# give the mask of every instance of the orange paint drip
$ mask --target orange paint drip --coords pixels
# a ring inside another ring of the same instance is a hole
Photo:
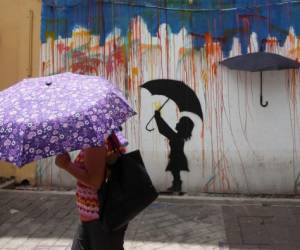
[[[132,80],[130,76],[128,77],[127,86],[128,90],[131,91],[132,89]]]
[[[179,50],[179,55],[182,59],[185,55],[185,51],[187,50],[183,47],[182,46]]]
[[[96,46],[91,46],[90,48],[90,52],[93,53],[98,53],[99,49],[100,49],[99,45],[94,45]]]
[[[160,50],[162,49],[160,45],[145,44],[141,44],[140,46],[141,50],[141,53],[149,52],[148,51],[157,49]]]
[[[197,91],[198,89],[198,83],[196,81],[196,72],[195,57],[195,51],[193,47],[192,49],[192,56],[191,61],[192,59],[191,63],[192,71],[193,87],[194,91],[197,92],[199,91]]]
[[[300,36],[297,40],[297,47],[290,50],[289,49],[289,54],[294,58],[299,60],[300,58]]]
[[[204,122],[202,122],[201,135],[200,134],[201,139],[204,139]]]
[[[204,70],[202,70],[201,73],[201,78],[204,83],[205,90],[207,91],[208,89],[208,75],[206,71]]]
[[[168,27],[166,24],[166,37],[165,41],[166,51],[167,65],[166,63],[167,69],[167,78],[169,78],[169,60],[170,62],[169,48],[170,44],[169,46],[170,41],[169,43],[169,36]]]
[[[211,67],[212,71],[212,72],[214,75],[215,77],[217,74],[217,67],[218,67],[216,63],[213,63]]]
[[[293,110],[297,109],[294,107],[296,107],[297,99],[297,86],[296,81],[295,70],[293,70],[292,73],[292,78],[290,82],[291,88],[291,94],[290,92],[291,98],[293,109]]]
[[[205,47],[206,57],[209,58],[209,56],[213,54],[213,40],[211,35],[209,34],[211,33],[205,33]]]
[[[276,38],[268,38],[266,41],[266,47],[267,47],[269,51],[276,51],[276,50],[278,46],[278,42]]]
[[[122,48],[116,48],[114,54],[113,53],[115,64],[118,65],[124,65],[125,63],[125,56],[124,52]]]
[[[222,52],[222,50],[219,42],[213,42],[213,39],[210,33],[206,33],[205,36],[205,53],[206,59],[208,64],[211,65],[211,71],[215,76],[217,72],[217,64],[214,62],[220,58],[221,58]]]
[[[292,44],[296,43],[295,42],[295,38],[296,39],[294,34],[290,32],[289,31],[288,38],[289,42]]]
[[[133,67],[131,71],[131,72],[133,76],[137,76],[139,73],[139,69],[137,67]]]
[[[42,76],[45,76],[46,64],[46,62],[42,62],[42,71],[41,69],[42,73]]]

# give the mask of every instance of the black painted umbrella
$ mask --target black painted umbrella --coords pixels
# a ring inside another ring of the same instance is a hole
[[[165,79],[155,79],[157,80],[152,80],[145,83],[141,86],[149,91],[153,95],[162,95],[168,98],[163,104],[160,108],[161,110],[167,102],[171,99],[175,102],[181,112],[184,111],[191,112],[199,116],[203,121],[203,115],[201,105],[199,100],[195,92],[187,85],[184,82],[175,80]],[[147,123],[146,128],[148,131],[152,131],[154,129],[148,129],[149,124],[153,118]]]
[[[236,70],[255,72],[260,72],[260,80],[261,86],[260,102],[261,106],[266,107],[268,103],[263,104],[262,89],[262,71],[269,71],[289,69],[296,69],[300,67],[300,63],[297,61],[277,54],[265,52],[257,52],[255,53],[251,53],[237,56],[226,59],[220,62],[223,65],[231,69]]]

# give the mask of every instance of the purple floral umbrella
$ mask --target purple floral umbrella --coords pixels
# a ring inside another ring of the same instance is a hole
[[[89,147],[103,145],[106,136],[115,130],[130,117],[135,114],[134,110],[130,107],[119,89],[115,86],[103,78],[95,76],[88,76],[70,73],[65,73],[45,77],[25,79],[9,88],[0,92],[0,159],[10,162],[19,167],[34,160],[45,158],[51,156],[67,151],[71,151]]]

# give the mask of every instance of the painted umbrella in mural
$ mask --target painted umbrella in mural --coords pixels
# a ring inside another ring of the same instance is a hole
[[[270,71],[288,69],[295,69],[300,67],[300,63],[297,61],[277,54],[265,52],[257,52],[255,53],[251,53],[237,56],[226,59],[220,62],[221,64],[231,69],[236,70],[255,72],[260,72],[260,102],[261,106],[266,107],[269,102],[263,103],[262,86],[262,71]]]
[[[19,167],[29,162],[55,155],[62,152],[75,150],[89,147],[102,145],[107,134],[116,129],[130,117],[136,113],[133,110],[129,105],[118,88],[103,78],[94,76],[87,76],[69,73],[64,73],[51,76],[25,79],[0,93],[0,159],[10,162]]]
[[[155,79],[157,80],[152,80],[145,83],[141,86],[149,91],[153,95],[162,95],[168,98],[162,105],[160,108],[160,111],[170,99],[174,101],[178,107],[181,112],[184,111],[191,112],[199,116],[203,121],[203,115],[201,105],[199,100],[197,96],[193,90],[187,85],[184,82],[175,80],[167,79]],[[146,129],[149,131],[153,131],[155,129],[149,129],[148,126],[154,117],[152,117],[146,125]]]

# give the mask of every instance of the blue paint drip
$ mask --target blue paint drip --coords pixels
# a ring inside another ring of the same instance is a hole
[[[148,1],[136,0],[120,0],[113,3],[109,0],[43,0],[42,15],[41,40],[45,42],[47,33],[53,33],[57,39],[59,37],[66,38],[71,37],[73,29],[77,27],[83,27],[91,31],[92,34],[101,35],[100,44],[103,45],[106,37],[115,27],[119,28],[123,37],[127,37],[130,21],[137,16],[141,16],[148,28],[152,36],[156,36],[160,25],[164,23],[168,24],[172,33],[178,33],[184,26],[194,37],[194,47],[199,48],[203,47],[205,34],[210,33],[215,41],[221,42],[223,52],[226,56],[231,49],[233,37],[239,37],[242,47],[242,53],[246,53],[251,33],[256,32],[258,41],[263,48],[264,42],[268,35],[275,36],[282,45],[285,40],[290,27],[294,28],[296,34],[300,33],[300,22],[297,20],[300,12],[300,2],[296,1],[272,0],[256,0],[251,1],[237,0],[194,0],[192,4],[188,4],[188,0],[168,1],[146,0]]]

